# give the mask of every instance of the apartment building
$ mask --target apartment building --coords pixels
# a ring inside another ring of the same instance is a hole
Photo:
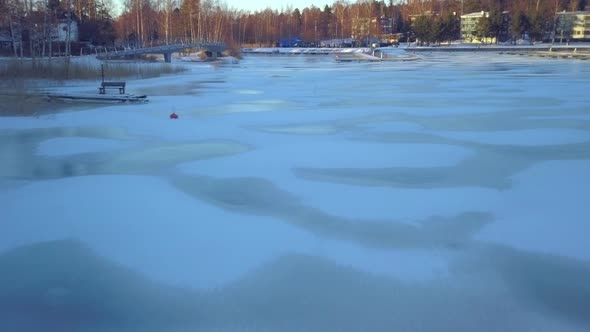
[[[557,14],[558,22],[568,22],[566,23],[558,24],[557,30],[560,30],[563,26],[566,30],[572,30],[565,33],[567,34],[571,33],[570,38],[573,41],[590,41],[590,11],[578,11],[576,12],[561,12]],[[561,31],[556,31],[559,35]]]
[[[468,43],[496,43],[496,37],[487,37],[483,38],[479,37],[478,30],[479,23],[482,18],[489,18],[489,12],[481,11],[482,12],[477,12],[461,15],[461,38]],[[502,25],[499,37],[499,42],[507,40],[510,34],[510,15],[508,11],[504,11],[502,14]]]

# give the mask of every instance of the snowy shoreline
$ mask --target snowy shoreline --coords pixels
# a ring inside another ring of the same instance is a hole
[[[398,47],[383,47],[375,48],[385,52],[389,52],[401,50],[412,52],[512,52],[520,52],[557,51],[567,51],[590,52],[590,43],[576,43],[578,44],[562,45],[558,44],[512,45],[486,45],[464,44],[458,44],[429,46],[401,45]],[[370,52],[374,49],[369,47],[347,48],[329,48],[325,47],[317,48],[302,48],[261,47],[257,48],[242,48],[242,53],[247,54],[275,54],[279,55],[292,54],[299,54],[320,55],[367,52]]]

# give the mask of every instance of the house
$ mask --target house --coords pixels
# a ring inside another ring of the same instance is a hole
[[[18,27],[13,27],[12,33],[9,26],[0,26],[0,50],[4,52],[10,50],[11,54],[15,47],[20,47],[21,37],[21,33]],[[15,38],[12,37],[14,33]]]
[[[25,14],[20,20],[13,21],[12,26],[0,26],[0,50],[4,54],[9,54],[18,53],[25,56],[40,55],[44,54],[53,47],[52,53],[56,52],[61,53],[65,47],[63,44],[69,40],[72,44],[76,44],[79,40],[79,36],[78,21],[76,16],[72,14],[71,19],[68,19],[68,13],[64,12],[49,16],[45,13],[35,10]],[[51,39],[51,46],[45,47]],[[28,47],[21,47],[26,44]],[[74,50],[73,46],[70,50]]]
[[[40,11],[33,11],[26,15],[26,19],[29,23],[25,25],[25,29],[29,29],[26,34],[35,40],[41,40],[48,37],[50,38],[52,42],[66,42],[68,38],[68,22],[70,25],[70,41],[75,42],[79,41],[79,34],[78,19],[76,15],[72,13],[70,21],[68,18],[68,12],[62,11],[58,12],[54,17],[46,17],[46,14]],[[44,22],[48,22],[50,26],[49,33],[50,34],[46,37],[42,34],[46,33],[44,27]]]
[[[0,27],[0,48],[6,48],[11,46],[12,42],[12,38],[10,32],[10,30],[6,27]]]
[[[67,41],[68,35],[68,21],[70,24],[70,36],[69,40],[73,42],[79,41],[79,32],[78,21],[76,16],[72,14],[71,20],[68,20],[68,13],[64,12],[59,18],[57,22],[52,26],[51,33],[51,40],[55,42],[63,42]]]
[[[72,18],[70,22],[68,19],[67,13],[62,13],[56,21],[51,25],[50,34],[52,42],[63,42],[67,41],[68,31],[68,20],[70,25],[70,41],[74,42],[79,41],[79,33],[78,22],[76,16],[72,14]],[[28,38],[39,39],[43,39],[43,23],[46,19],[43,13],[35,11],[27,14],[25,18],[29,23],[23,26],[22,37],[19,32],[21,28],[17,25],[13,24],[13,28],[17,41],[20,41],[21,36],[25,42]],[[0,26],[0,46],[5,46],[12,43],[13,40],[9,26]]]
[[[558,23],[556,30],[558,37],[563,34],[567,35],[572,41],[590,41],[590,11],[578,11],[576,12],[563,12],[557,13],[557,21],[563,23]]]

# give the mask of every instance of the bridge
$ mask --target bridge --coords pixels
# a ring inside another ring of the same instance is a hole
[[[198,42],[196,43],[163,45],[152,47],[111,51],[107,53],[97,55],[97,58],[103,60],[123,57],[136,55],[151,54],[163,54],[164,56],[165,62],[170,63],[172,53],[179,52],[188,49],[194,49],[205,50],[211,53],[212,57],[215,58],[223,51],[227,50],[227,46],[223,43],[205,42]]]

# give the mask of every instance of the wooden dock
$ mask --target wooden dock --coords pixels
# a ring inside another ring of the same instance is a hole
[[[103,94],[77,93],[62,93],[46,92],[42,95],[49,101],[57,99],[62,100],[78,100],[82,101],[105,102],[131,102],[129,103],[147,102],[148,100],[146,95],[119,94],[115,95]]]

